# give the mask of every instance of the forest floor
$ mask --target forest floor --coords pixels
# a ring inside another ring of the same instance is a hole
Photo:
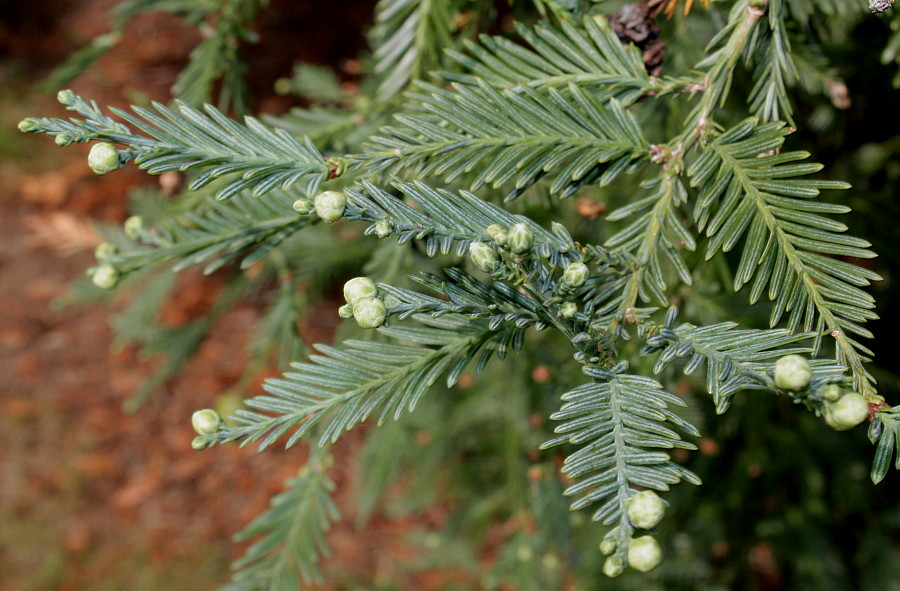
[[[158,181],[130,167],[101,179],[86,168],[87,145],[60,149],[47,138],[21,135],[15,125],[24,116],[66,116],[52,94],[35,85],[59,60],[93,36],[107,31],[110,0],[49,0],[0,19],[0,376],[0,589],[6,591],[160,589],[171,591],[213,589],[228,580],[228,564],[242,552],[230,538],[266,506],[303,464],[306,453],[302,448],[258,454],[227,445],[199,453],[191,450],[191,412],[211,405],[240,378],[245,368],[239,354],[259,311],[246,304],[230,312],[178,378],[169,382],[135,414],[125,414],[121,408],[154,367],[154,360],[141,360],[133,347],[115,347],[108,317],[119,304],[65,305],[71,285],[93,264],[92,250],[99,240],[90,221],[123,222],[129,188]],[[70,85],[77,92],[105,104],[124,106],[135,96],[167,100],[168,89],[197,38],[173,19],[151,15],[137,19],[122,45]],[[353,461],[332,473],[339,487],[338,501],[346,517],[330,534],[335,562],[348,567],[347,581],[393,581],[383,589],[437,589],[440,579],[407,581],[393,573],[393,564],[410,550],[402,545],[402,533],[429,525],[428,515],[414,522],[376,517],[363,533],[355,528],[351,506]],[[176,325],[209,304],[217,284],[187,272],[164,318]],[[344,453],[360,447],[358,432],[343,440]],[[327,325],[314,337],[329,339]],[[248,390],[257,391],[264,372]]]

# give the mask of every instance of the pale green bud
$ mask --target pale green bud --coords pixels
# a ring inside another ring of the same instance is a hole
[[[665,512],[665,507],[659,496],[653,490],[644,490],[633,495],[629,500],[627,504],[627,516],[629,520],[636,528],[647,529],[655,527],[661,520]]]
[[[472,242],[469,247],[469,256],[476,267],[486,272],[493,273],[498,269],[501,263],[499,257],[492,247],[484,243],[478,242]]]
[[[298,213],[302,215],[306,215],[312,213],[315,209],[314,203],[308,199],[298,199],[293,203],[292,208]]]
[[[18,128],[20,132],[27,133],[31,133],[36,131],[40,126],[40,120],[36,118],[29,117],[22,120],[18,123]]]
[[[317,215],[323,220],[329,223],[332,223],[342,218],[346,207],[346,198],[343,193],[335,191],[326,191],[316,196],[314,201]]]
[[[603,573],[610,578],[615,578],[621,575],[624,569],[624,566],[621,558],[617,556],[610,556],[605,560],[603,567]]]
[[[286,95],[292,93],[293,86],[290,79],[285,77],[277,78],[273,86],[274,91],[279,95]]]
[[[359,300],[353,304],[354,317],[361,328],[369,329],[381,327],[384,323],[387,315],[387,310],[383,301],[377,298]]]
[[[354,313],[353,306],[349,304],[345,304],[339,308],[338,313],[341,318],[348,319],[353,318]]]
[[[54,137],[54,143],[58,146],[65,147],[71,145],[73,139],[71,135],[67,133],[63,133]]]
[[[533,558],[533,551],[528,545],[522,544],[517,548],[516,555],[517,559],[521,562],[530,562]]]
[[[869,411],[869,405],[867,399],[859,393],[852,392],[844,395],[834,403],[826,403],[825,412],[825,420],[828,425],[834,429],[840,431],[848,430],[863,422],[868,417]]]
[[[99,262],[103,262],[118,253],[118,248],[113,244],[109,242],[104,242],[97,246],[94,253],[96,258]]]
[[[604,539],[599,546],[600,552],[605,555],[609,555],[613,553],[617,547],[617,542],[613,539]]]
[[[385,220],[379,220],[375,225],[375,234],[380,238],[385,238],[391,235],[393,231],[392,225],[389,221]]]
[[[144,231],[145,230],[143,217],[137,216],[131,216],[124,222],[124,231],[127,236],[133,240],[137,240]]]
[[[88,156],[88,164],[92,171],[99,175],[104,175],[119,169],[121,164],[118,150],[114,145],[104,142],[94,144]]]
[[[505,245],[508,239],[508,235],[502,226],[495,224],[490,224],[486,229],[486,234],[496,243],[500,245]]]
[[[98,287],[102,289],[112,289],[117,285],[119,278],[119,273],[112,265],[104,264],[96,268],[92,275],[92,282]]]
[[[357,277],[346,282],[343,289],[345,300],[348,304],[354,305],[358,300],[375,298],[379,295],[379,291],[375,283],[370,279],[366,277]]]
[[[803,357],[799,355],[788,355],[779,359],[776,363],[774,369],[774,382],[776,387],[787,390],[800,390],[806,387],[809,383],[812,373],[808,361]]]
[[[212,409],[202,409],[193,413],[192,418],[192,423],[193,427],[198,434],[202,436],[209,435],[217,431],[221,423],[221,419],[218,413]]]
[[[577,315],[578,311],[577,305],[573,302],[565,302],[560,306],[559,311],[559,315],[564,318],[570,319]]]
[[[193,449],[198,451],[206,449],[209,445],[209,441],[203,436],[197,435],[192,441],[191,445]]]
[[[506,244],[509,249],[515,254],[522,254],[530,250],[533,244],[533,232],[525,223],[520,223],[512,226],[508,233]]]
[[[554,553],[547,553],[542,556],[541,561],[541,565],[545,570],[553,572],[558,570],[561,566],[561,562],[558,556]]]
[[[660,546],[653,536],[646,535],[632,540],[629,544],[627,554],[629,566],[640,572],[647,572],[652,570],[660,564],[662,559],[662,554]]]
[[[589,269],[587,265],[581,262],[573,262],[567,266],[563,274],[562,280],[564,284],[570,287],[575,288],[582,286],[586,281],[589,275]]]
[[[828,402],[834,402],[841,398],[843,394],[842,390],[838,385],[834,384],[829,384],[823,388],[821,395],[822,399]]]
[[[74,103],[77,98],[77,96],[72,90],[68,89],[64,89],[59,91],[57,95],[57,101],[66,106],[69,106]]]

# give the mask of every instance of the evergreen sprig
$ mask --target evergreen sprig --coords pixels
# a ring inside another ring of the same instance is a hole
[[[783,0],[771,0],[768,5],[768,26],[760,27],[760,34],[757,42],[761,56],[754,76],[756,80],[749,97],[750,110],[764,121],[784,120],[793,127],[794,121],[792,117],[793,111],[788,93],[788,87],[794,83],[799,75],[793,56],[785,22],[785,8]]]
[[[525,47],[505,37],[481,36],[477,42],[464,41],[465,52],[451,49],[446,53],[466,69],[464,73],[445,72],[440,74],[444,81],[474,87],[486,82],[500,89],[520,87],[565,89],[572,84],[589,91],[602,101],[615,98],[625,105],[629,105],[646,93],[661,86],[661,80],[652,78],[648,75],[639,50],[632,45],[623,47],[604,16],[584,18],[581,30],[569,22],[561,22],[558,28],[545,22],[532,28],[516,23],[516,32],[529,45]]]
[[[152,110],[133,106],[134,115],[115,108],[109,110],[144,134],[135,133],[128,127],[103,114],[96,103],[88,103],[70,91],[61,91],[59,97],[64,106],[85,118],[65,120],[57,118],[29,119],[28,132],[45,133],[68,143],[76,142],[105,141],[126,146],[120,153],[120,161],[134,160],[137,165],[152,174],[174,171],[198,170],[203,171],[190,182],[189,189],[197,190],[220,178],[230,179],[217,193],[218,199],[227,199],[247,189],[257,197],[277,188],[287,190],[301,181],[306,194],[315,194],[322,182],[331,176],[332,169],[316,148],[306,138],[299,140],[283,130],[270,128],[252,117],[246,117],[242,125],[230,119],[209,104],[202,111],[177,101],[175,110],[154,102]]]
[[[428,314],[436,318],[451,314],[463,314],[473,319],[486,318],[490,329],[497,330],[505,323],[513,323],[518,329],[536,325],[539,329],[547,328],[546,312],[539,303],[504,283],[485,284],[463,270],[451,267],[444,270],[446,277],[425,273],[412,277],[416,282],[438,293],[441,297],[434,297],[411,290],[381,284],[381,291],[399,302],[390,307],[399,320],[418,314]]]
[[[294,199],[278,190],[270,192],[266,199],[260,199],[246,192],[239,194],[225,202],[209,199],[206,210],[191,210],[166,219],[153,227],[143,230],[139,238],[142,245],[109,258],[122,273],[130,273],[146,267],[169,261],[175,262],[174,270],[178,271],[214,259],[203,269],[206,274],[212,273],[234,260],[241,258],[240,267],[245,269],[263,258],[284,241],[303,229],[316,222],[318,218],[298,216],[291,208]]]
[[[540,179],[549,180],[550,191],[566,198],[589,184],[608,184],[620,173],[633,169],[648,156],[648,145],[636,120],[617,100],[611,100],[605,105],[597,97],[573,84],[561,90],[550,88],[542,93],[525,86],[500,92],[483,81],[476,87],[456,84],[449,90],[432,86],[424,88],[428,93],[412,95],[418,103],[415,109],[395,116],[400,126],[384,128],[380,136],[373,138],[365,157],[369,170],[396,173],[412,167],[419,176],[436,175],[448,182],[465,175],[472,174],[471,191],[487,185],[497,188],[514,185],[506,199],[513,199]]]
[[[634,529],[625,515],[626,503],[639,487],[663,491],[682,480],[699,485],[701,480],[692,472],[673,462],[665,449],[697,449],[694,445],[681,439],[681,433],[699,437],[699,432],[690,424],[668,409],[668,405],[685,406],[682,399],[667,392],[653,379],[625,373],[629,364],[621,363],[610,370],[587,364],[582,371],[595,381],[575,388],[562,396],[565,403],[550,419],[562,422],[554,431],[559,436],[542,445],[542,449],[566,443],[576,446],[576,450],[566,457],[562,470],[568,477],[581,480],[565,489],[565,494],[580,497],[570,505],[573,510],[599,504],[592,516],[592,520],[615,526],[613,532],[622,554]]]
[[[406,182],[398,179],[391,184],[416,206],[411,206],[370,182],[364,181],[359,184],[361,190],[351,189],[347,191],[348,204],[345,216],[348,220],[359,220],[375,222],[364,231],[368,235],[375,234],[377,222],[387,223],[401,245],[415,239],[425,241],[425,252],[430,256],[454,252],[460,256],[466,253],[472,242],[494,242],[487,232],[488,225],[495,224],[508,227],[520,223],[526,224],[534,236],[533,250],[538,255],[546,258],[552,266],[561,266],[579,257],[575,250],[575,243],[568,231],[559,224],[554,224],[551,231],[546,230],[527,217],[517,216],[502,208],[465,191],[454,193],[441,189],[435,189],[421,182]]]
[[[297,476],[287,481],[287,490],[274,497],[271,502],[271,507],[259,515],[234,538],[239,542],[254,540],[244,555],[233,563],[234,575],[232,582],[224,587],[220,591],[283,591],[303,589],[308,584],[321,583],[323,579],[318,565],[320,557],[331,553],[325,536],[332,523],[340,518],[340,513],[331,495],[335,488],[334,482],[325,473],[332,462],[331,456],[322,451],[315,451]]]
[[[479,372],[493,355],[503,358],[508,350],[519,350],[523,341],[523,330],[513,325],[495,331],[486,322],[446,316],[440,319],[420,318],[423,327],[381,328],[380,333],[402,343],[349,340],[339,347],[316,345],[320,354],[311,356],[309,362],[292,364],[293,369],[282,378],[268,380],[263,386],[268,394],[247,400],[247,405],[255,410],[239,410],[232,419],[237,425],[222,428],[215,436],[219,443],[242,440],[242,444],[258,441],[260,449],[265,449],[293,430],[285,445],[291,447],[318,424],[323,422],[320,444],[331,443],[380,408],[379,423],[392,415],[396,420],[402,413],[414,410],[420,399],[444,372],[448,372],[447,383],[452,386],[472,360],[480,353],[477,364]]]
[[[647,338],[647,344],[641,351],[647,355],[661,350],[653,371],[658,374],[678,358],[688,358],[683,371],[688,375],[698,372],[705,366],[707,390],[713,397],[717,413],[722,414],[728,409],[735,393],[741,390],[767,390],[774,393],[785,393],[774,385],[771,372],[774,361],[783,356],[814,353],[814,348],[800,344],[815,337],[814,333],[800,333],[785,329],[741,329],[737,323],[725,322],[702,327],[686,324],[671,328],[676,316],[670,312],[665,328]],[[815,359],[810,361],[815,378],[808,389],[815,392],[822,384],[842,382],[845,378],[845,368],[834,360]]]
[[[378,98],[385,101],[403,90],[411,80],[419,80],[441,63],[441,52],[453,43],[451,31],[456,10],[451,0],[380,0],[376,8],[375,16],[376,22],[369,35],[375,62],[374,72],[379,81]]]
[[[850,186],[842,182],[799,178],[819,171],[823,166],[813,163],[802,163],[809,155],[804,152],[779,152],[789,129],[781,122],[761,124],[755,119],[748,119],[716,138],[688,170],[692,185],[702,188],[695,205],[693,218],[710,239],[705,256],[710,259],[718,250],[729,251],[744,238],[744,247],[734,279],[735,291],[750,282],[750,302],[755,303],[765,294],[774,301],[770,321],[773,327],[787,314],[789,329],[815,330],[820,340],[825,333],[834,338],[840,360],[852,369],[856,386],[863,393],[873,392],[872,379],[863,364],[872,353],[852,335],[871,338],[871,333],[861,324],[878,316],[873,312],[874,298],[860,288],[880,279],[879,274],[835,257],[873,258],[869,242],[845,235],[846,225],[826,217],[821,213],[847,213],[848,207],[811,200],[823,189],[845,189]]]
[[[680,253],[682,249],[692,251],[697,247],[693,234],[682,220],[680,208],[688,202],[688,194],[683,182],[677,175],[665,173],[659,178],[645,183],[645,188],[652,191],[652,195],[618,209],[606,217],[608,221],[617,221],[632,216],[638,216],[629,226],[617,232],[605,243],[605,247],[612,250],[621,249],[643,264],[630,277],[624,286],[618,312],[622,315],[635,306],[639,297],[647,302],[665,303],[668,283],[666,271],[668,267],[674,268],[681,282],[689,286],[692,282],[691,272]]]

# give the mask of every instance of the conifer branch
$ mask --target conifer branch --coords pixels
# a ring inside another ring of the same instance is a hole
[[[730,92],[734,71],[741,56],[752,39],[759,21],[765,13],[765,9],[747,0],[741,0],[732,7],[728,22],[707,46],[708,53],[713,47],[719,47],[698,64],[698,68],[709,67],[701,100],[688,117],[684,131],[673,144],[685,152],[697,140],[714,132],[715,126],[712,120],[712,113],[715,108],[723,105]]]
[[[640,263],[625,283],[617,310],[607,329],[611,336],[622,336],[621,324],[634,312],[639,297],[646,302],[665,304],[667,285],[665,266],[671,266],[685,285],[692,284],[691,274],[679,251],[682,247],[692,251],[696,248],[695,240],[679,217],[679,207],[685,204],[688,198],[686,189],[678,176],[667,170],[660,178],[644,184],[645,188],[655,190],[652,195],[612,212],[606,219],[614,221],[641,214],[632,224],[615,234],[606,242],[605,247],[614,250],[620,248]]]
[[[223,587],[220,591],[294,591],[305,588],[307,584],[321,583],[323,579],[318,566],[320,557],[329,555],[330,551],[325,536],[332,523],[341,516],[331,496],[336,486],[325,472],[332,462],[330,455],[323,451],[313,451],[309,460],[296,477],[287,481],[287,490],[272,499],[270,508],[258,516],[234,538],[240,543],[258,538],[240,559],[233,563],[234,572],[232,583]]]
[[[603,102],[615,98],[627,106],[650,91],[662,94],[669,83],[685,88],[690,84],[652,78],[647,73],[639,50],[633,46],[623,46],[604,17],[584,18],[583,29],[579,29],[569,22],[561,22],[558,28],[544,22],[531,29],[517,22],[516,31],[529,45],[525,47],[506,38],[482,35],[477,44],[467,40],[463,42],[466,53],[452,49],[447,51],[449,56],[465,68],[468,73],[440,72],[441,81],[473,87],[486,83],[502,90],[522,86],[538,89],[554,88],[561,90],[572,84],[590,92]]]
[[[622,554],[634,530],[625,513],[627,502],[639,487],[662,491],[683,480],[700,485],[700,479],[692,472],[671,461],[666,449],[697,449],[694,445],[682,440],[679,432],[699,437],[698,430],[668,409],[668,405],[685,406],[681,399],[667,392],[653,379],[627,374],[627,363],[620,363],[610,371],[588,364],[582,370],[595,381],[578,387],[562,396],[565,403],[551,418],[562,423],[554,430],[559,436],[542,445],[542,449],[566,443],[576,446],[577,450],[566,457],[562,470],[568,477],[582,480],[566,489],[565,494],[580,497],[570,505],[573,510],[599,504],[591,519],[614,526],[612,534]]]
[[[167,261],[176,261],[175,272],[215,258],[204,270],[204,274],[210,274],[242,256],[241,267],[245,269],[265,256],[284,241],[303,229],[317,222],[319,218],[298,216],[291,208],[294,199],[279,191],[273,191],[263,200],[246,193],[242,193],[225,202],[209,199],[207,211],[190,211],[167,219],[151,228],[141,230],[138,239],[141,243],[139,247],[109,257],[107,261],[115,266],[120,273],[129,273]]]
[[[608,184],[621,172],[634,169],[648,157],[647,143],[635,118],[613,99],[605,106],[596,97],[574,85],[560,91],[550,87],[544,94],[524,86],[501,92],[481,81],[477,88],[455,84],[451,90],[429,87],[429,93],[415,96],[422,104],[416,111],[397,115],[400,126],[384,128],[382,136],[374,137],[365,157],[370,170],[396,173],[413,167],[419,176],[435,174],[448,182],[474,171],[473,191],[485,185],[499,188],[509,184],[515,185],[506,198],[513,199],[543,176],[551,181],[550,191],[565,197],[590,184]]]
[[[574,252],[575,244],[568,232],[559,224],[554,225],[553,231],[548,231],[527,218],[515,215],[466,191],[455,193],[440,189],[435,189],[421,182],[412,183],[396,180],[391,184],[417,207],[412,207],[366,180],[358,184],[361,190],[351,189],[346,192],[348,201],[345,219],[375,222],[366,229],[367,236],[375,233],[379,222],[388,224],[388,229],[401,244],[414,240],[425,240],[425,252],[430,256],[454,253],[463,256],[472,242],[494,243],[493,239],[487,232],[488,225],[495,224],[508,227],[520,223],[526,224],[534,235],[533,251],[539,256],[547,258],[550,265],[559,267],[575,260],[579,255]]]
[[[677,310],[671,309],[665,326],[647,339],[647,345],[641,349],[643,354],[651,354],[661,351],[653,370],[657,375],[678,358],[689,358],[683,370],[686,375],[697,373],[705,364],[707,390],[712,395],[718,415],[726,412],[735,393],[744,389],[764,389],[774,393],[794,394],[776,388],[772,378],[772,367],[775,359],[790,355],[814,353],[814,348],[799,344],[816,336],[812,333],[800,333],[785,329],[739,329],[737,323],[725,322],[702,327],[686,324],[673,328]],[[810,361],[814,376],[808,390],[815,393],[824,384],[841,382],[845,380],[846,367],[833,360],[814,359]]]
[[[758,50],[761,56],[754,76],[756,80],[749,97],[751,111],[765,121],[784,120],[793,127],[792,109],[788,95],[788,86],[793,84],[798,76],[797,68],[793,60],[790,41],[786,29],[784,17],[785,8],[782,0],[770,0],[767,7],[768,17],[768,27],[760,27]]]
[[[719,250],[729,251],[745,236],[745,245],[735,278],[735,290],[752,281],[750,301],[755,303],[768,288],[769,298],[774,301],[770,322],[773,327],[787,312],[789,329],[815,330],[819,337],[829,333],[835,340],[839,360],[852,370],[856,387],[865,395],[875,394],[872,378],[863,365],[872,352],[849,335],[873,336],[861,323],[876,317],[873,297],[858,288],[880,279],[876,273],[833,257],[838,256],[874,258],[867,241],[843,235],[846,225],[824,217],[819,213],[845,213],[849,208],[809,200],[823,189],[844,189],[848,184],[834,181],[795,179],[822,169],[818,164],[788,164],[808,157],[805,152],[791,152],[760,157],[764,152],[779,150],[789,130],[781,122],[761,125],[753,118],[729,130],[710,144],[703,155],[689,169],[692,185],[701,187],[701,195],[696,204],[694,217],[710,239],[705,257],[710,258]]]
[[[375,61],[375,74],[379,80],[378,95],[379,100],[386,100],[402,91],[410,81],[423,79],[428,72],[436,68],[441,63],[441,51],[453,44],[451,29],[453,22],[453,2],[446,0],[380,0],[376,8],[376,22],[369,36]]]
[[[448,316],[438,319],[419,318],[426,326],[418,328],[381,328],[381,333],[395,340],[412,344],[394,344],[351,340],[338,347],[315,345],[320,354],[311,356],[309,362],[292,364],[293,370],[282,378],[268,380],[263,386],[268,394],[247,400],[247,405],[255,410],[239,410],[232,419],[237,425],[224,427],[214,434],[217,443],[242,440],[242,444],[261,440],[259,447],[265,449],[293,430],[286,442],[287,447],[294,445],[315,426],[324,421],[319,444],[324,445],[336,441],[342,434],[367,418],[380,407],[379,423],[392,415],[396,420],[404,411],[413,411],[421,398],[444,372],[448,372],[447,384],[452,386],[469,363],[478,355],[477,368],[479,372],[492,356],[503,358],[508,350],[517,350],[522,346],[524,330],[511,325],[495,331],[487,322],[466,320],[459,317]]]
[[[131,160],[151,174],[173,171],[202,170],[190,183],[189,188],[194,191],[220,178],[226,178],[230,181],[216,193],[219,199],[227,199],[246,189],[257,197],[279,187],[285,191],[301,181],[306,194],[315,194],[323,181],[331,177],[332,169],[308,139],[298,140],[284,130],[268,128],[253,117],[246,117],[244,125],[238,124],[208,104],[201,111],[177,101],[175,110],[158,103],[153,103],[154,111],[133,106],[134,115],[114,108],[109,110],[146,135],[132,132],[130,128],[103,114],[95,102],[90,104],[70,91],[60,91],[60,103],[85,118],[65,120],[56,118],[28,119],[26,129],[32,133],[46,133],[65,145],[75,142],[105,141],[126,146],[120,153],[120,162]]]
[[[227,111],[232,106],[238,114],[249,112],[249,94],[242,77],[246,69],[238,54],[240,41],[253,40],[255,36],[250,29],[258,11],[267,4],[269,0],[225,0],[218,7],[214,24],[208,28],[204,40],[191,52],[189,64],[181,72],[172,88],[173,95],[188,104],[198,106],[212,101],[214,87],[217,81],[222,81],[217,103],[220,110]]]

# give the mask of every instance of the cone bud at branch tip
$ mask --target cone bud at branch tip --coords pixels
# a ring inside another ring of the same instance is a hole
[[[824,387],[821,394],[822,399],[828,402],[834,402],[841,398],[843,393],[841,389],[838,385],[834,384],[829,384]]]
[[[20,132],[27,133],[31,133],[36,131],[39,127],[39,120],[35,118],[29,117],[22,120],[18,123],[18,128]]]
[[[343,193],[335,191],[326,191],[316,196],[314,202],[317,215],[324,221],[331,223],[335,222],[343,217],[346,206],[346,198]]]
[[[221,423],[221,419],[218,413],[212,409],[202,409],[193,413],[192,418],[192,426],[199,435],[204,436],[209,435],[217,431]]]
[[[387,316],[387,309],[383,301],[377,298],[361,299],[353,304],[353,315],[360,327],[366,329],[372,329],[381,327],[384,323]]]
[[[510,227],[507,237],[506,246],[515,254],[522,254],[530,250],[533,244],[533,232],[525,223],[519,223]]]
[[[564,318],[568,319],[572,318],[577,315],[578,311],[577,305],[573,302],[565,302],[560,306],[559,311],[559,315]]]
[[[774,372],[774,384],[780,389],[797,391],[803,389],[809,384],[812,374],[808,361],[803,357],[799,355],[788,355],[781,358],[775,363]]]
[[[138,216],[131,216],[124,222],[124,232],[131,240],[137,240],[145,230],[144,221],[142,217]]]
[[[648,572],[654,569],[661,563],[662,557],[661,547],[653,536],[646,535],[632,540],[629,544],[627,554],[629,566],[640,572]]]
[[[393,229],[391,223],[386,220],[379,220],[375,225],[375,234],[380,238],[385,238],[389,236],[393,233]]]
[[[603,564],[603,574],[610,578],[615,578],[621,575],[624,570],[623,560],[618,556],[609,556]]]
[[[199,451],[205,449],[209,446],[209,442],[206,437],[197,435],[192,441],[191,445],[193,449]]]
[[[57,98],[58,102],[65,106],[69,106],[73,104],[77,98],[77,96],[71,89],[60,90],[57,94]]]
[[[338,313],[341,318],[348,319],[353,318],[354,313],[353,306],[349,304],[345,304],[339,308]]]
[[[498,224],[491,224],[486,229],[486,234],[496,243],[501,246],[507,245],[508,235],[502,226]]]
[[[562,277],[563,283],[569,287],[576,288],[584,285],[589,275],[589,269],[586,264],[579,262],[573,262],[567,266]]]
[[[869,405],[867,399],[860,394],[853,392],[844,395],[834,403],[826,403],[825,410],[825,420],[828,425],[834,429],[840,431],[848,430],[863,422],[869,416]]]
[[[611,554],[615,551],[617,547],[617,542],[613,539],[605,539],[600,543],[599,548],[601,553],[607,556]]]
[[[112,265],[106,264],[102,264],[92,273],[92,282],[98,287],[102,289],[112,289],[117,285],[119,278],[119,273]]]
[[[118,253],[118,248],[113,244],[109,242],[104,242],[96,247],[94,254],[98,262],[103,262]]]
[[[105,175],[118,169],[121,165],[118,149],[114,145],[104,142],[94,144],[88,156],[88,164],[92,171],[99,175]]]
[[[475,266],[485,272],[492,273],[498,269],[501,263],[499,257],[492,247],[487,244],[479,242],[473,242],[469,247],[469,256]]]
[[[348,304],[353,305],[359,300],[375,298],[379,296],[379,290],[375,283],[367,277],[356,277],[346,282],[343,288],[343,293],[345,300]]]
[[[311,200],[307,199],[298,199],[293,203],[292,208],[298,213],[302,215],[306,215],[312,213],[315,209],[315,205]]]
[[[627,516],[629,520],[636,528],[645,529],[649,529],[655,527],[661,520],[665,512],[665,507],[659,496],[653,490],[644,490],[633,495],[629,500],[627,504]]]

